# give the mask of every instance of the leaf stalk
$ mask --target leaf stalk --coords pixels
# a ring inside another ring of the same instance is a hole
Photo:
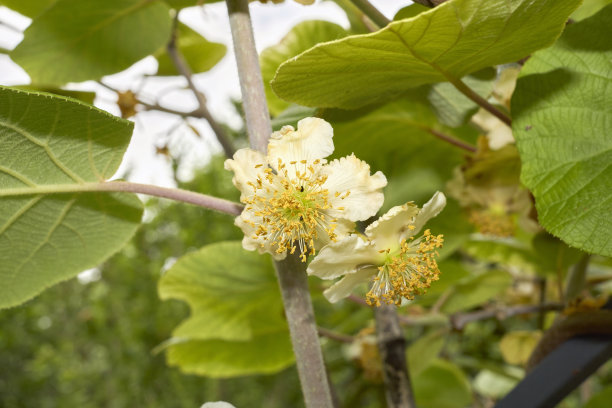
[[[0,198],[5,197],[46,194],[78,193],[95,192],[125,192],[136,193],[159,197],[187,203],[235,216],[241,214],[243,207],[241,204],[211,196],[180,189],[162,187],[153,185],[134,183],[122,181],[109,181],[111,182],[88,183],[79,183],[60,185],[43,185],[31,187],[11,188],[0,190]]]

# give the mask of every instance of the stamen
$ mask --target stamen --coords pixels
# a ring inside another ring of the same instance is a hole
[[[321,160],[315,160],[309,164],[306,160],[298,161],[304,165],[304,171],[295,170],[291,175],[282,159],[278,158],[277,173],[271,168],[265,168],[263,174],[257,178],[255,183],[248,182],[249,186],[253,188],[254,194],[250,197],[243,199],[247,209],[260,218],[260,222],[247,221],[255,230],[253,238],[263,242],[267,241],[274,251],[279,254],[289,251],[292,255],[299,248],[301,260],[306,263],[307,255],[315,255],[315,242],[321,238],[320,234],[325,233],[331,241],[337,241],[337,235],[334,231],[337,226],[337,219],[330,216],[327,210],[338,210],[343,211],[344,207],[333,208],[329,201],[329,191],[322,187],[328,177],[318,175]],[[299,163],[292,160],[289,164],[295,167]],[[350,193],[344,193],[343,199]],[[261,168],[261,164],[254,168]],[[342,193],[335,193],[337,197]]]
[[[389,256],[383,265],[378,267],[378,274],[373,278],[372,287],[366,295],[366,300],[369,305],[379,306],[383,303],[400,305],[403,298],[411,301],[417,295],[424,293],[430,286],[433,281],[438,280],[440,272],[435,258],[438,248],[442,247],[443,241],[443,235],[432,236],[430,230],[425,230],[423,236],[411,241],[402,240],[400,248],[393,256]],[[378,252],[390,254],[390,248]]]

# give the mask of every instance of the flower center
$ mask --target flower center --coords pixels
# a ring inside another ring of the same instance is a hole
[[[509,237],[514,235],[516,229],[515,222],[511,214],[506,213],[505,209],[500,209],[496,207],[491,207],[487,209],[472,209],[469,213],[469,221],[483,234],[488,235],[492,235],[500,237]]]
[[[436,261],[437,249],[441,247],[443,242],[443,235],[432,236],[430,230],[426,230],[422,236],[414,241],[412,236],[409,241],[405,240],[401,241],[399,250],[392,255],[390,249],[379,251],[387,254],[384,264],[378,267],[378,274],[373,280],[372,288],[366,295],[366,300],[369,305],[379,306],[383,303],[400,305],[403,297],[411,301],[416,295],[421,294],[430,286],[433,281],[438,280],[440,272]]]
[[[315,240],[325,233],[331,241],[336,241],[337,236],[334,231],[337,226],[337,219],[329,215],[329,210],[344,210],[342,207],[333,208],[329,202],[329,191],[322,187],[328,177],[319,175],[321,160],[316,160],[310,164],[306,160],[289,162],[291,173],[284,162],[279,158],[276,172],[271,168],[266,168],[263,175],[258,177],[255,183],[249,183],[254,189],[254,195],[245,202],[248,210],[252,210],[257,217],[261,217],[261,223],[253,226],[257,228],[253,238],[271,242],[277,254],[289,251],[292,255],[299,247],[301,260],[305,263],[308,254],[315,255]],[[256,165],[257,169],[263,165]]]

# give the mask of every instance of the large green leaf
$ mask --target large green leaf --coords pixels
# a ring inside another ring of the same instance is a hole
[[[417,375],[429,366],[433,362],[444,347],[446,330],[444,329],[436,329],[420,337],[412,343],[410,345],[406,350],[406,356],[409,369],[410,375]]]
[[[211,42],[189,27],[179,22],[177,32],[178,38],[177,42],[179,50],[189,66],[193,73],[197,73],[206,72],[216,65],[226,54],[226,45],[219,43]],[[155,52],[155,56],[158,62],[158,68],[157,75],[162,76],[168,76],[179,75],[164,45],[164,47]]]
[[[413,385],[416,403],[419,407],[436,408],[463,408],[470,405],[472,401],[472,396],[469,382],[466,376],[460,368],[454,364],[445,360],[437,359],[429,367],[413,378]]]
[[[571,16],[572,19],[577,20],[581,20],[590,17],[601,9],[610,4],[612,4],[612,0],[584,0],[582,4]]]
[[[287,326],[283,313],[281,299],[270,258],[242,249],[240,242],[223,242],[206,246],[181,258],[160,280],[159,289],[161,299],[179,299],[189,303],[192,315],[174,330],[172,339],[167,342],[169,364],[178,366],[186,372],[215,377],[225,377],[258,373],[273,373],[290,365],[294,360]]]
[[[577,8],[581,0],[452,0],[412,18],[394,22],[376,33],[355,36],[319,45],[280,66],[272,83],[273,89],[280,98],[306,106],[356,108],[393,97],[422,84],[457,80],[462,77],[486,67],[519,60],[534,51],[552,44],[562,31],[568,16]]]
[[[438,183],[430,185],[430,189],[440,189],[445,181],[450,177],[453,168],[461,162],[464,154],[462,150],[437,138],[431,131],[437,131],[451,135],[455,138],[462,132],[467,133],[467,138],[473,141],[476,135],[467,129],[456,130],[438,124],[436,117],[426,101],[425,95],[419,91],[406,97],[384,105],[368,107],[353,111],[325,110],[322,116],[332,124],[334,131],[335,157],[353,153],[370,164],[374,170],[381,170],[388,176],[418,170],[431,169],[438,178]],[[420,199],[411,194],[410,200]],[[444,160],[438,159],[444,156]]]
[[[260,62],[266,97],[271,114],[274,116],[278,115],[289,106],[289,103],[278,98],[272,91],[270,83],[273,78],[276,71],[283,62],[303,52],[321,42],[335,40],[346,36],[347,32],[340,26],[331,22],[316,20],[302,22],[293,27],[290,32],[285,35],[279,44],[267,48],[260,54]]]
[[[21,14],[31,18],[35,17],[43,11],[57,0],[0,0],[0,4],[20,13]]]
[[[521,180],[535,196],[539,222],[551,233],[571,245],[589,252],[610,256],[612,252],[612,144],[612,54],[612,37],[608,34],[612,21],[612,6],[608,6],[593,17],[571,25],[554,47],[537,53],[525,64],[512,99],[513,129],[522,162]]]
[[[499,270],[493,270],[464,281],[449,289],[450,291],[449,295],[440,310],[446,313],[454,313],[459,311],[466,310],[483,303],[488,300],[492,299],[497,295],[507,289],[512,283],[512,276],[507,272]]]
[[[160,1],[144,0],[59,0],[35,19],[25,32],[24,40],[11,52],[11,58],[27,71],[34,83],[50,85],[59,85],[69,82],[77,82],[94,79],[123,70],[137,61],[154,52],[167,42],[170,34],[171,22],[168,5]]]
[[[107,180],[116,172],[130,139],[133,125],[95,108],[70,99],[0,87],[0,261],[0,307],[14,306],[31,298],[47,287],[77,274],[100,263],[122,247],[135,231],[140,221],[142,206],[137,197],[130,194],[78,193],[79,188]]]

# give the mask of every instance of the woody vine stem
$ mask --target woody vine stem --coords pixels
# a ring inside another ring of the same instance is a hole
[[[334,408],[319,341],[308,285],[305,264],[299,261],[297,254],[293,255],[288,254],[286,260],[274,262],[276,270],[290,332],[305,404],[307,408]],[[247,0],[227,0],[228,11],[240,83],[248,137],[252,148],[266,153],[268,141],[272,131],[252,28]]]

